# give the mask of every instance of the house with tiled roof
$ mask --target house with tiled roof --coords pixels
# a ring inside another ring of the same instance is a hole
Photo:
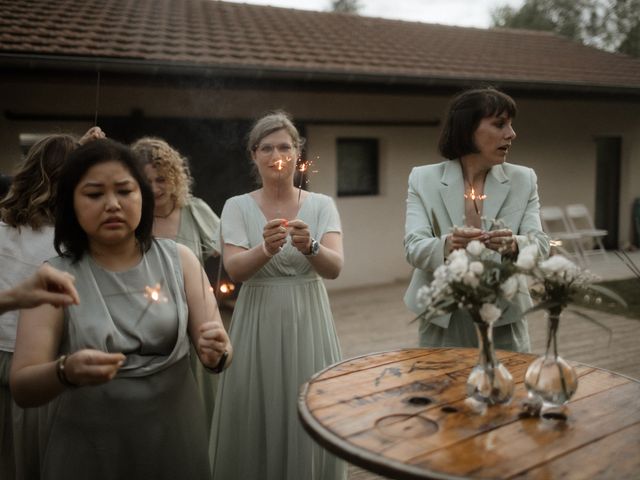
[[[608,247],[616,247],[633,241],[632,204],[640,194],[640,60],[580,45],[550,33],[502,29],[476,29],[204,0],[0,0],[0,169],[6,173],[20,160],[22,150],[38,135],[60,131],[82,132],[97,122],[111,137],[127,142],[147,133],[163,137],[190,158],[196,182],[194,193],[220,212],[225,199],[253,187],[243,141],[253,119],[266,111],[280,108],[291,112],[307,139],[306,156],[314,160],[317,173],[310,174],[308,188],[334,197],[343,221],[346,263],[342,276],[329,284],[330,289],[408,279],[410,271],[402,249],[407,178],[413,166],[441,161],[435,148],[445,106],[453,93],[471,86],[492,84],[515,97],[520,110],[514,124],[518,135],[508,161],[536,169],[542,205],[586,204],[601,226],[609,230]]]

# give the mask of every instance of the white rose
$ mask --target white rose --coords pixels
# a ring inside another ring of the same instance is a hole
[[[542,271],[548,274],[562,274],[570,272],[575,272],[577,269],[576,265],[565,257],[561,255],[555,255],[540,263],[540,267]]]
[[[424,309],[431,301],[431,288],[427,286],[422,286],[417,293],[417,304],[419,308]]]
[[[485,248],[484,244],[477,240],[472,240],[472,241],[468,243],[466,249],[468,253],[474,256],[480,256],[485,249]]]
[[[510,299],[514,296],[518,289],[518,282],[515,276],[511,276],[503,283],[500,286],[503,295],[506,299]]]
[[[474,273],[469,271],[469,272],[464,273],[462,276],[462,282],[466,285],[471,286],[469,287],[475,288],[480,284],[479,280],[474,274]]]
[[[450,253],[448,257],[449,263],[462,258],[466,259],[467,257],[466,253],[464,250],[460,249],[456,249]]]
[[[446,265],[439,265],[434,272],[434,280],[437,280],[441,282],[446,282],[446,280],[448,276],[448,266]]]
[[[469,268],[470,271],[477,275],[481,275],[484,271],[484,266],[481,262],[477,261],[474,261],[470,263]]]
[[[522,249],[519,254],[516,262],[516,266],[522,269],[527,270],[531,270],[535,266],[536,260],[538,254],[538,250],[536,245],[528,245]]]
[[[468,269],[468,260],[466,256],[461,256],[463,257],[458,257],[449,263],[449,270],[455,279],[460,279],[464,273],[466,273]]]
[[[479,314],[483,321],[490,325],[499,319],[502,313],[502,312],[498,307],[493,304],[485,303],[480,309]]]

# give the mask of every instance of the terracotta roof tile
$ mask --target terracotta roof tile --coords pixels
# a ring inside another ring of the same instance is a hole
[[[468,79],[614,88],[640,90],[640,60],[587,47],[548,33],[502,29],[477,29],[389,20],[332,13],[304,11],[209,0],[29,0],[0,0],[0,54],[41,55],[138,60],[160,65],[180,62],[187,65],[226,68],[255,68],[306,73],[333,73],[379,77],[382,82],[391,77],[400,83],[403,79],[424,80]]]

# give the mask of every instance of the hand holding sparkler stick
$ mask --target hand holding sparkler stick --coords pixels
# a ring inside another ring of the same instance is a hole
[[[185,290],[189,307],[189,331],[191,339],[201,362],[206,368],[214,369],[214,373],[219,373],[227,363],[227,356],[229,364],[232,356],[232,348],[229,338],[225,329],[206,273],[191,251],[183,246],[181,253],[185,278]]]
[[[504,255],[517,253],[517,243],[512,231],[507,228],[502,228],[502,229],[485,232],[483,234],[484,243],[486,247],[499,253]]]
[[[263,229],[263,248],[267,256],[271,257],[276,254],[279,253],[286,242],[287,236],[287,228],[289,222],[285,219],[278,218],[267,222]]]
[[[449,251],[466,248],[467,244],[473,240],[483,241],[483,237],[484,233],[481,229],[473,227],[454,227],[447,238],[448,248]]]
[[[121,353],[109,353],[93,349],[84,349],[75,352],[69,355],[64,355],[58,359],[57,371],[58,377],[63,385],[71,387],[77,386],[94,385],[99,385],[108,382],[114,378],[126,359],[125,355]]]
[[[219,373],[231,363],[225,358],[224,366],[220,364],[225,354],[229,357],[232,350],[228,335],[221,322],[210,321],[200,325],[198,343],[197,347],[198,353],[203,364],[208,365],[210,369],[215,369],[220,366],[220,370],[213,373]]]
[[[308,255],[310,250],[312,240],[308,225],[303,221],[299,219],[296,219],[289,222],[288,223],[293,246],[304,255]]]

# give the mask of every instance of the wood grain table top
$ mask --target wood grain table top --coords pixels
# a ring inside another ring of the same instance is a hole
[[[579,378],[578,391],[564,409],[567,418],[528,416],[524,414],[523,402],[527,396],[523,381],[526,369],[536,355],[497,351],[498,357],[512,374],[516,383],[514,397],[509,404],[481,408],[466,397],[466,380],[478,357],[477,349],[448,348],[436,349],[415,348],[378,353],[350,359],[334,365],[315,375],[302,388],[299,400],[299,413],[303,426],[316,441],[335,454],[354,464],[390,478],[402,479],[515,478],[519,479],[640,478],[640,382],[625,376],[574,362]]]

